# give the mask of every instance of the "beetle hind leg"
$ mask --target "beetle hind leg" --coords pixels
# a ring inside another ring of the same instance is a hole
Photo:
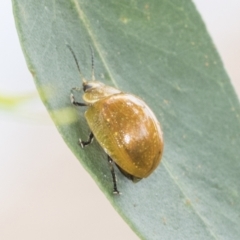
[[[108,156],[108,160],[110,168],[111,174],[112,174],[113,186],[113,194],[119,195],[120,193],[117,188],[117,181],[115,172],[114,167],[114,163],[112,159],[111,160],[110,156]]]
[[[91,132],[87,141],[81,141],[83,140],[79,139],[79,145],[83,148],[88,145],[91,144],[94,138],[94,136],[92,132]]]

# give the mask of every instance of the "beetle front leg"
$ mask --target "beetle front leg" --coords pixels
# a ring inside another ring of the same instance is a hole
[[[82,103],[76,102],[74,96],[72,92],[70,95],[70,97],[71,103],[76,106],[89,106],[85,103]]]
[[[110,156],[108,156],[108,160],[110,169],[112,175],[113,185],[113,194],[115,194],[119,195],[120,193],[117,188],[117,183],[116,176],[114,168],[114,163],[112,159],[111,160]]]
[[[81,141],[83,140],[79,139],[79,145],[83,148],[88,145],[91,144],[94,138],[94,136],[92,132],[91,132],[87,141]]]
[[[88,106],[88,104],[84,103],[80,103],[75,101],[75,98],[73,93],[74,89],[75,91],[79,91],[82,89],[80,88],[74,87],[76,88],[73,88],[71,89],[70,100],[73,105],[78,106]]]

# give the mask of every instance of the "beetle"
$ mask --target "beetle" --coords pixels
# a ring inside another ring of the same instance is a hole
[[[82,80],[82,88],[76,87],[71,89],[70,99],[72,104],[76,106],[83,106],[88,107],[85,113],[85,117],[91,132],[87,141],[79,140],[79,145],[83,148],[92,143],[93,139],[95,138],[107,154],[109,164],[113,182],[113,194],[119,194],[114,167],[114,163],[123,175],[134,182],[138,181],[149,176],[156,168],[159,164],[162,156],[164,143],[162,130],[154,114],[144,101],[137,97],[131,94],[123,92],[113,87],[106,85],[99,81],[95,81],[94,66],[94,60],[93,51],[91,47],[92,73],[92,80],[86,80],[82,74],[76,57],[71,47],[67,45],[74,58],[79,73]],[[85,102],[76,102],[73,92],[82,90],[84,93],[82,97]]]

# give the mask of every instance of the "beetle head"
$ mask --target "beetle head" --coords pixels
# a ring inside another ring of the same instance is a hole
[[[93,80],[91,81],[84,81],[82,85],[83,85],[83,91],[85,92],[90,90],[88,89],[97,88],[102,88],[100,87],[104,86],[104,84],[98,81]]]
[[[87,81],[83,82],[83,87],[84,93],[83,98],[85,102],[89,103],[93,103],[99,100],[117,93],[118,93],[122,92],[117,89],[106,85],[101,82],[94,80],[90,80],[92,81]]]
[[[91,104],[99,100],[117,93],[121,93],[120,92],[118,89],[108,86],[107,86],[100,82],[95,80],[94,67],[94,60],[93,51],[91,47],[92,63],[92,80],[88,81],[84,78],[81,72],[80,67],[78,63],[77,59],[71,47],[67,44],[67,46],[72,54],[74,59],[77,66],[77,68],[83,83],[83,89],[84,93],[83,97],[84,101]]]

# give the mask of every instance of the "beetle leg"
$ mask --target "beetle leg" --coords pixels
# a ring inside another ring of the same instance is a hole
[[[76,106],[89,106],[85,103],[82,103],[76,102],[74,96],[72,92],[70,95],[70,97],[71,103]]]
[[[110,168],[110,170],[112,175],[113,185],[113,194],[115,194],[119,195],[120,193],[117,188],[117,184],[116,175],[114,169],[114,163],[112,159],[111,160],[110,156],[108,156],[108,160]]]
[[[87,141],[81,141],[83,140],[79,139],[79,145],[83,148],[88,145],[91,144],[94,138],[94,136],[92,132],[91,132]]]
[[[88,106],[88,104],[84,103],[80,103],[75,101],[75,98],[73,93],[74,89],[76,91],[80,91],[83,89],[81,88],[75,87],[71,89],[70,100],[73,105],[78,106]]]

